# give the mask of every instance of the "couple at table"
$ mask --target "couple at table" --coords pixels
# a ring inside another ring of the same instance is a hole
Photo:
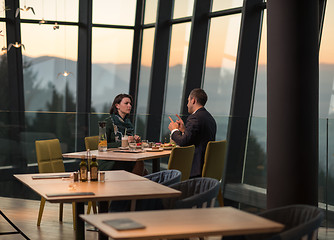
[[[204,159],[207,143],[215,140],[216,130],[217,126],[215,121],[211,114],[204,107],[208,99],[207,95],[203,89],[197,88],[191,91],[188,98],[188,104],[187,104],[189,116],[185,124],[181,118],[177,115],[178,119],[174,122],[172,119],[168,127],[171,132],[171,138],[178,146],[184,146],[195,145],[195,152],[190,176],[191,178],[200,177],[201,175],[204,163]],[[117,126],[118,131],[124,135],[125,133],[136,140],[140,140],[140,137],[134,134],[134,129],[133,125],[128,117],[132,108],[132,97],[127,94],[118,94],[115,99],[110,110],[110,115],[106,120],[108,147],[116,147],[120,146],[120,142],[117,142],[115,136],[115,126]],[[116,161],[112,167],[112,169],[122,169],[142,175],[144,174],[144,164],[142,161],[138,162],[130,162]],[[106,161],[103,162],[101,170],[103,168],[103,164],[111,164]]]

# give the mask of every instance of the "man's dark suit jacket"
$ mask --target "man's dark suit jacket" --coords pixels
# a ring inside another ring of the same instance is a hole
[[[190,177],[195,177],[201,175],[204,163],[204,159],[207,143],[210,141],[215,141],[216,129],[216,123],[214,119],[210,113],[203,107],[202,107],[188,117],[185,126],[185,131],[183,134],[179,131],[174,132],[171,137],[175,142],[178,146],[184,146],[195,145],[195,150],[193,162]]]

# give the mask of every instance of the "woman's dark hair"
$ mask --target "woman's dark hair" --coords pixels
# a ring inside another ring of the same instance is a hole
[[[131,104],[133,101],[132,96],[128,94],[120,94],[116,96],[110,109],[110,114],[117,114],[118,112],[117,107],[116,109],[116,104],[120,104],[123,98],[129,98],[131,100]]]

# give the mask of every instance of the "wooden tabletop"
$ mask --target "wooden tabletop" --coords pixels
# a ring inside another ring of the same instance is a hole
[[[172,150],[166,150],[154,152],[149,152],[147,151],[135,153],[127,152],[114,152],[113,149],[107,149],[109,150],[105,152],[101,152],[97,150],[94,150],[90,151],[92,155],[95,155],[97,159],[101,160],[132,161],[140,161],[147,160],[164,157],[168,157],[170,155],[171,151]],[[83,152],[64,153],[63,156],[65,158],[78,158],[80,159],[82,155],[86,156],[87,152],[85,151],[81,151]]]
[[[159,198],[179,196],[181,193],[178,191],[154,182],[147,179],[125,171],[106,171],[106,178],[105,182],[73,182],[73,179],[69,178],[49,179],[34,179],[31,177],[38,175],[53,175],[51,174],[18,174],[13,176],[31,188],[40,195],[50,202],[75,202],[98,201],[121,200],[146,199],[149,198]],[[50,197],[49,194],[74,194],[69,196],[58,196]],[[87,193],[89,192],[95,193],[92,195],[74,195],[78,193]]]
[[[81,218],[99,229],[113,239],[148,239],[165,238],[163,239],[179,238],[200,237],[218,235],[230,236],[234,235],[255,234],[278,232],[284,228],[284,225],[269,220],[231,207],[223,207],[221,208],[182,209],[176,210],[148,211],[117,213],[110,213],[94,215],[80,215]],[[144,225],[145,229],[131,230],[126,230],[118,231],[102,222],[102,221],[122,218],[127,218]]]

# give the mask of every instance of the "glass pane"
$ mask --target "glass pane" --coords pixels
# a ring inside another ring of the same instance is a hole
[[[203,87],[208,96],[208,100],[206,107],[211,114],[214,115],[217,122],[217,132],[216,136],[223,137],[219,140],[226,139],[226,137],[228,116],[230,111],[231,99],[237,52],[237,48],[239,35],[239,30],[241,18],[240,14],[236,15],[216,18],[211,19],[210,33],[209,36],[207,58],[204,79],[204,85]]]
[[[28,9],[30,7],[34,9],[34,14],[32,9],[26,10],[20,10],[20,18],[25,19],[30,19],[41,20],[41,19],[57,21],[65,21],[78,22],[78,18],[79,0],[44,0],[40,1],[24,0],[20,0],[20,8],[24,9]]]
[[[169,68],[167,84],[166,93],[166,98],[165,102],[164,111],[165,115],[162,121],[163,122],[162,129],[163,135],[162,133],[163,139],[169,134],[168,126],[169,122],[168,115],[174,116],[176,113],[180,113],[181,107],[181,103],[183,90],[187,59],[188,50],[190,33],[191,23],[185,23],[183,24],[179,24],[173,25],[172,30],[172,34],[170,52]]]
[[[158,1],[156,0],[146,0],[145,7],[145,13],[144,20],[144,24],[155,23],[156,21],[157,5]]]
[[[173,17],[174,19],[179,18],[185,17],[192,16],[194,3],[194,0],[175,0],[174,7],[174,12]]]
[[[24,69],[23,73],[24,79],[25,109],[29,111],[43,110],[48,111],[76,111],[76,80],[78,37],[78,28],[74,26],[62,26],[56,31],[46,25],[30,24],[21,24],[21,30],[22,42],[26,49],[22,51],[23,55],[23,63]],[[64,70],[70,73],[67,77],[63,76]]]
[[[241,14],[231,16],[215,18],[211,22],[210,33],[209,37],[207,58],[204,82],[204,88],[209,97],[206,107],[213,115],[224,115],[228,116],[230,111],[231,98],[233,83],[237,52]]]
[[[240,7],[244,6],[243,5],[243,0],[213,0],[212,12],[217,11],[233,8]]]
[[[136,0],[107,0],[109,1],[101,0],[93,0],[93,23],[101,24],[124,25],[128,25],[133,26],[135,22],[136,4]]]
[[[266,177],[267,167],[266,163],[267,157],[267,118],[266,120],[267,112],[267,17],[267,12],[265,9],[264,14],[261,37],[258,65],[255,93],[253,107],[253,118],[251,119],[250,132],[248,138],[246,157],[246,162],[244,172],[244,183],[265,188],[266,186]]]
[[[0,36],[1,40],[1,46],[2,50],[4,47],[4,50],[0,52],[0,84],[1,88],[0,89],[0,110],[8,110],[9,108],[9,93],[8,88],[9,90],[8,71],[8,67],[6,49],[6,26],[4,22],[0,22],[1,30],[2,30],[1,34],[4,36]],[[0,120],[1,123],[3,121],[1,120]]]
[[[327,1],[322,35],[319,56],[319,117],[321,118],[319,122],[319,201],[329,204],[330,209],[334,203],[334,194],[332,190],[334,186],[334,174],[333,170],[334,166],[334,137],[333,133],[334,129],[334,54],[334,48],[333,44],[334,38],[334,1]],[[328,219],[327,225],[329,226],[333,224],[333,220]],[[328,149],[328,155],[326,154]],[[328,170],[328,176],[326,173]],[[328,124],[327,120],[328,117]]]
[[[5,5],[5,0],[0,0],[0,17],[4,18],[5,16],[5,8],[6,10]],[[3,28],[0,28],[1,31]]]
[[[108,29],[104,28],[93,28],[92,43],[92,112],[101,112],[108,113],[115,96],[121,93],[128,93],[129,89],[131,62],[133,38],[133,30]]]
[[[153,48],[154,40],[155,28],[151,28],[143,31],[142,51],[140,71],[138,91],[137,109],[137,113],[136,128],[137,134],[145,138],[147,121],[146,116],[148,112],[148,100],[150,81],[150,75],[152,62]]]

